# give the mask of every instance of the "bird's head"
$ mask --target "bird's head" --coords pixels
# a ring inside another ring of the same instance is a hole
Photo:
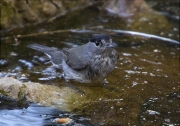
[[[99,47],[100,48],[113,47],[114,45],[112,41],[112,40],[111,36],[104,34],[94,34],[91,40],[89,41],[95,44],[95,46]]]

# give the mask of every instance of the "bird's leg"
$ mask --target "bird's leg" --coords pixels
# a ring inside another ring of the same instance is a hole
[[[65,80],[65,83],[66,85],[79,93],[83,94],[84,96],[85,92],[81,90],[72,84],[69,80]]]
[[[113,87],[112,87],[108,85],[109,81],[108,83],[107,79],[104,79],[102,83],[103,83],[104,87],[111,92],[114,92],[112,91],[117,92],[119,91]]]
[[[105,85],[107,85],[109,83],[106,78],[105,78],[102,83]]]

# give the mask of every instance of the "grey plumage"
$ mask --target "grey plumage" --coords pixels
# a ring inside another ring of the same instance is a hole
[[[38,51],[45,53],[49,58],[53,64],[55,66],[60,69],[62,69],[62,60],[66,60],[65,61],[67,60],[67,56],[61,51],[56,48],[52,47],[48,47],[43,45],[37,44],[31,44],[26,47],[31,48]]]
[[[88,83],[93,82],[97,82],[101,81],[106,78],[109,73],[114,69],[119,55],[117,51],[115,49],[111,48],[112,43],[112,39],[109,35],[101,34],[96,34],[98,35],[94,35],[92,39],[88,43],[81,46],[76,47],[68,49],[66,48],[61,50],[57,50],[59,49],[53,47],[49,47],[37,44],[32,44],[28,45],[28,47],[44,53],[48,56],[53,64],[54,65],[58,68],[63,70],[65,79],[68,80],[72,79],[81,82]]]

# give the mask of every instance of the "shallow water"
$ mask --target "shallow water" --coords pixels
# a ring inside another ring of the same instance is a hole
[[[83,11],[80,15],[76,13],[68,16],[51,24],[45,24],[38,26],[9,32],[9,35],[5,34],[4,36],[10,36],[21,34],[39,33],[39,31],[56,31],[62,29],[68,29],[81,28],[79,30],[59,32],[45,35],[41,34],[32,36],[28,36],[16,39],[11,39],[1,40],[1,71],[0,76],[4,77],[12,76],[24,82],[29,81],[37,82],[59,86],[59,87],[66,86],[62,84],[65,81],[61,77],[61,71],[54,71],[50,68],[51,64],[47,63],[48,61],[44,54],[27,48],[25,47],[31,43],[37,43],[55,47],[61,49],[65,47],[72,47],[84,44],[89,41],[93,33],[103,33],[110,34],[117,45],[115,48],[120,54],[115,70],[107,77],[108,84],[106,85],[101,83],[95,84],[83,84],[75,82],[71,82],[78,88],[86,93],[82,98],[85,99],[82,104],[81,99],[72,99],[69,104],[79,104],[79,108],[75,108],[69,113],[73,113],[84,116],[84,118],[88,115],[88,124],[103,125],[169,125],[171,124],[176,125],[180,124],[178,116],[180,114],[179,105],[179,74],[179,44],[175,44],[168,42],[155,39],[118,33],[112,29],[121,30],[130,30],[134,29],[133,23],[123,20],[119,17],[108,15],[105,13],[98,14],[98,9],[90,7]],[[135,30],[160,36],[172,39],[179,41],[179,20],[173,18],[166,14],[169,24],[169,26],[163,28],[156,26],[156,21],[147,22],[149,26],[138,24],[141,28]],[[157,10],[178,16],[175,10],[177,9],[176,4],[172,3],[152,2],[151,5]],[[29,123],[28,118],[32,119],[38,115],[43,114],[39,111],[37,109],[35,113],[24,118],[16,118],[10,122],[9,117],[0,120],[0,124],[15,125],[14,121],[18,121],[23,123],[27,123],[31,125],[37,123]],[[3,109],[1,115],[6,112],[10,115],[15,114],[15,116],[19,116],[14,106],[14,110]],[[70,20],[79,18],[81,16],[81,20],[75,21],[77,23],[72,23]],[[40,124],[41,120],[49,120],[40,118],[38,125],[43,125],[50,123]],[[168,8],[175,8],[174,11],[168,11]],[[91,28],[95,26],[102,26],[100,27]],[[156,8],[159,6],[164,9]],[[153,13],[156,17],[160,15],[157,15]],[[134,20],[135,22],[140,20]],[[111,29],[111,31],[106,30]]]
[[[78,115],[64,111],[62,111],[55,109],[51,107],[46,107],[35,104],[31,104],[27,103],[23,105],[27,107],[19,106],[18,105],[20,105],[18,102],[11,99],[9,99],[5,97],[0,97],[0,100],[3,101],[0,108],[1,111],[0,112],[1,117],[0,122],[1,126],[5,126],[10,125],[16,126],[23,125],[21,126],[32,125],[40,126],[44,125],[48,126],[53,125],[57,125],[59,124],[53,121],[54,120],[57,118],[70,118],[71,120],[70,125],[84,125],[91,126],[93,125],[89,122],[89,118],[84,116]],[[14,106],[12,105],[16,105],[18,106]],[[22,102],[21,104],[22,106]]]

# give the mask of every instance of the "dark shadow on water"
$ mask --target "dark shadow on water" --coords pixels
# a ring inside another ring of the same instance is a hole
[[[71,122],[67,125],[71,126],[78,125],[92,126],[94,125],[89,122],[90,119],[86,116],[80,115],[76,115],[76,114],[58,110],[54,108],[50,107],[46,107],[42,106],[32,103],[20,104],[19,101],[16,101],[3,96],[1,97],[0,98],[1,105],[0,107],[1,111],[0,112],[0,125],[3,126],[21,126],[19,125],[27,126],[31,126],[35,125],[36,126],[45,126],[62,125],[52,121],[57,118],[70,118],[71,120]]]

